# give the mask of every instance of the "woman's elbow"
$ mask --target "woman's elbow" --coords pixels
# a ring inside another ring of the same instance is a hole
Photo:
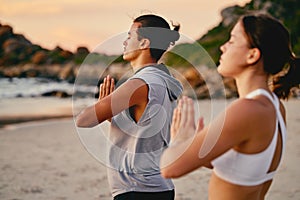
[[[161,176],[165,178],[178,178],[183,176],[200,167],[202,166],[200,165],[196,165],[196,164],[192,162],[188,162],[188,160],[180,158],[178,158],[176,159],[169,154],[163,154],[162,157],[160,164],[160,166]]]
[[[164,167],[166,168],[161,169],[161,176],[167,179],[173,178],[177,178],[181,176],[183,174],[178,173],[177,170],[173,170],[168,168],[169,167]]]
[[[165,150],[161,157],[160,164],[160,168],[161,176],[165,178],[176,178],[180,176],[180,174],[178,174],[178,170],[176,166],[176,163],[173,162],[175,162],[171,153],[170,152],[170,148],[169,148]]]
[[[165,162],[163,162],[167,160],[163,159],[162,158],[160,168],[161,176],[168,179],[171,178],[177,178],[181,176],[179,169],[175,166],[174,167],[174,163],[170,163],[169,161]]]
[[[160,170],[161,174],[162,177],[167,179],[170,178],[171,178],[169,172],[168,174],[168,170],[166,170],[165,168]]]

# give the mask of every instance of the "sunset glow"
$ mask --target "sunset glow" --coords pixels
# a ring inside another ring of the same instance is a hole
[[[200,0],[184,0],[163,1],[155,0],[151,1],[143,0],[133,0],[121,1],[113,0],[109,1],[89,0],[85,1],[75,0],[45,0],[41,1],[37,0],[29,0],[25,1],[19,0],[1,0],[0,9],[1,16],[0,21],[1,24],[7,24],[13,27],[15,33],[24,34],[29,40],[46,48],[52,49],[59,45],[61,47],[74,52],[78,46],[85,46],[92,50],[97,46],[113,36],[127,31],[133,18],[144,13],[152,13],[160,15],[169,20],[181,23],[181,33],[193,39],[198,39],[210,29],[219,23],[221,19],[220,11],[227,6],[238,5],[243,6],[251,0],[212,0],[208,1]],[[108,50],[107,53],[113,53]]]

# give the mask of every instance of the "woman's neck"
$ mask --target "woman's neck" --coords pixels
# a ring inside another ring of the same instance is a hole
[[[246,73],[242,74],[237,78],[235,78],[236,82],[237,89],[238,91],[239,97],[243,98],[244,97],[250,92],[260,88],[263,89],[268,90],[269,92],[268,81],[268,77],[266,74],[262,73],[253,73],[249,72],[251,73]]]

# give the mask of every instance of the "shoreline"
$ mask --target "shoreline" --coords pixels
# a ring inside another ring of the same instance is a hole
[[[0,128],[5,128],[5,126],[22,123],[38,121],[42,121],[52,119],[58,119],[56,120],[67,118],[73,118],[72,101],[71,97],[67,99],[63,99],[52,97],[34,97],[32,98],[9,98],[0,100]]]
[[[8,126],[21,124],[26,123],[37,122],[42,121],[53,120],[68,119],[72,118],[72,116],[66,115],[59,115],[55,116],[55,115],[50,116],[46,115],[45,116],[41,115],[37,116],[32,116],[26,115],[28,116],[12,116],[6,117],[8,116],[3,117],[0,117],[0,129]]]
[[[50,120],[71,119],[83,108],[87,106],[92,104],[96,99],[89,98],[76,100],[74,102],[72,98],[45,97],[21,97],[19,98],[8,98],[0,99],[0,129],[4,128],[8,126],[16,124],[43,121]],[[236,98],[230,99],[213,99],[213,104],[219,104],[221,101],[224,108],[224,104],[229,105]],[[209,107],[212,101],[209,99],[201,99],[199,100],[194,100],[200,104],[205,105],[205,106],[198,108],[200,113],[202,108]],[[295,103],[300,102],[300,98],[292,98],[287,101],[281,101],[287,105]],[[211,113],[211,110],[207,111]]]

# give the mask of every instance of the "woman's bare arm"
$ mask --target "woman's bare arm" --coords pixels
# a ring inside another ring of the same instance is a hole
[[[176,178],[188,173],[202,166],[209,166],[208,164],[217,157],[224,153],[231,148],[248,140],[253,132],[262,122],[261,118],[257,116],[256,107],[255,103],[242,99],[233,103],[222,113],[206,127],[201,130],[196,131],[194,124],[194,110],[192,100],[186,99],[188,100],[183,100],[181,112],[180,120],[176,122],[179,129],[171,146],[165,150],[161,158],[161,174],[166,178]]]

